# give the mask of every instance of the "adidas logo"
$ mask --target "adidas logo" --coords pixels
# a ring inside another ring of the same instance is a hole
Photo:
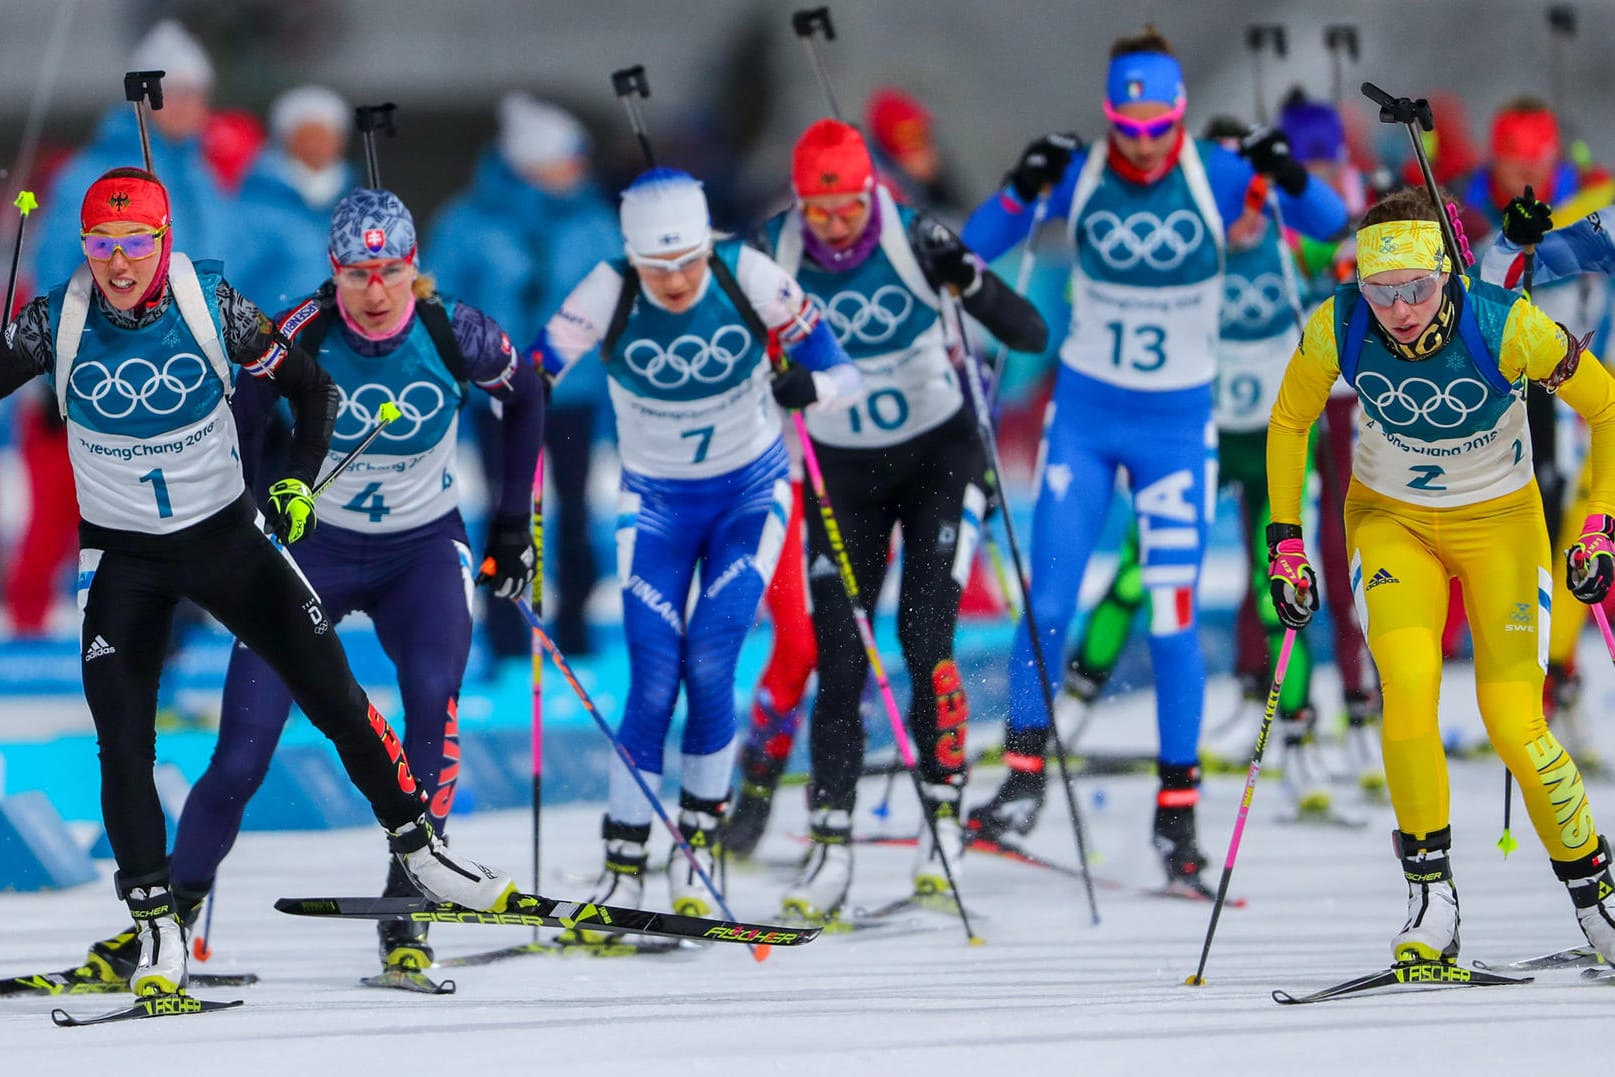
[[[1365,587],[1365,592],[1383,584],[1391,584],[1400,583],[1399,579],[1391,575],[1387,570],[1381,567],[1374,575]]]
[[[86,650],[84,654],[84,661],[89,661],[107,655],[116,653],[115,648],[106,641],[101,635],[97,635]]]

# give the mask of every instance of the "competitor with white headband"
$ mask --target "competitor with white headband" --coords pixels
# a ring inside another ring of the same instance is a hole
[[[1271,588],[1280,616],[1290,628],[1304,629],[1317,606],[1317,580],[1303,547],[1300,514],[1308,435],[1338,377],[1355,387],[1362,407],[1344,515],[1355,601],[1384,690],[1384,770],[1397,822],[1396,842],[1408,886],[1408,920],[1391,944],[1396,961],[1455,961],[1459,953],[1459,910],[1449,855],[1452,842],[1447,767],[1436,716],[1442,669],[1441,639],[1452,577],[1460,581],[1474,639],[1476,691],[1490,741],[1518,783],[1534,827],[1570,896],[1586,938],[1606,959],[1615,958],[1608,842],[1599,835],[1577,766],[1544,722],[1542,692],[1549,643],[1550,553],[1533,465],[1523,392],[1529,378],[1584,416],[1591,426],[1592,491],[1580,536],[1567,552],[1568,588],[1584,604],[1603,600],[1615,576],[1615,381],[1584,345],[1529,302],[1493,285],[1451,274],[1437,208],[1423,189],[1402,189],[1371,207],[1357,233],[1358,283],[1343,285],[1313,314],[1281,384],[1268,434]]]
[[[789,513],[788,463],[776,407],[822,409],[848,405],[858,397],[861,376],[795,280],[770,259],[735,238],[714,237],[702,184],[683,172],[659,167],[642,174],[623,192],[620,214],[627,258],[599,264],[570,294],[536,343],[547,370],[560,377],[598,344],[609,380],[624,470],[616,541],[631,675],[618,736],[652,790],[660,784],[665,740],[681,684],[687,699],[678,826],[709,870],[729,791],[736,728],[735,679],[738,656],[780,552]],[[624,763],[613,758],[604,828],[605,869],[592,901],[639,907],[643,894],[652,809]],[[707,916],[712,902],[698,876],[683,858],[674,858],[668,870],[673,911]],[[791,365],[770,381],[770,336],[790,354]]]
[[[963,232],[966,245],[991,260],[1029,235],[1033,203],[1044,198],[1050,215],[1065,217],[1077,253],[1072,275],[1072,319],[1046,424],[1032,541],[1031,596],[1047,676],[1054,681],[1084,572],[1100,532],[1118,471],[1126,471],[1140,528],[1142,579],[1151,607],[1150,647],[1157,694],[1160,787],[1153,834],[1172,887],[1204,892],[1195,828],[1205,671],[1195,626],[1196,588],[1214,501],[1216,437],[1212,409],[1226,227],[1241,216],[1245,194],[1256,171],[1275,180],[1287,225],[1326,237],[1345,225],[1345,208],[1325,183],[1312,181],[1277,131],[1246,141],[1241,155],[1184,137],[1185,92],[1182,71],[1167,42],[1152,30],[1112,45],[1105,109],[1112,126],[1105,146],[1083,150],[1072,136],[1047,136],[1029,146],[1002,192],[976,210]],[[1011,663],[1005,758],[1012,772],[993,800],[971,813],[971,827],[986,837],[1029,830],[1043,804],[1049,713],[1025,626],[1017,634]]]
[[[864,376],[865,398],[849,407],[811,412],[806,423],[862,601],[871,617],[885,577],[893,526],[900,526],[904,549],[897,632],[914,688],[907,720],[916,742],[925,810],[934,817],[955,875],[959,869],[968,705],[952,647],[961,594],[972,565],[988,499],[984,455],[939,314],[944,288],[956,290],[965,309],[1015,350],[1037,353],[1046,345],[1047,329],[1035,308],[984,266],[949,229],[928,216],[898,205],[877,179],[869,150],[857,129],[831,118],[810,125],[795,145],[791,173],[797,205],[765,225],[774,255],[788,272],[796,275]],[[869,666],[819,510],[807,506],[809,576],[819,657],[819,684],[811,724],[812,762],[809,795],[813,851],[784,897],[784,913],[815,921],[830,919],[847,898],[852,872],[851,817],[865,749],[859,702]],[[943,892],[949,885],[929,825],[922,825],[914,874],[916,892]]]

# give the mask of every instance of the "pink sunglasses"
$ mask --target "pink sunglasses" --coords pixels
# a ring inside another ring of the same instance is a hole
[[[1119,113],[1107,100],[1104,104],[1104,112],[1107,119],[1117,131],[1125,137],[1136,139],[1144,138],[1157,139],[1165,135],[1184,117],[1186,110],[1186,101],[1181,101],[1166,114],[1147,120],[1136,120]]]

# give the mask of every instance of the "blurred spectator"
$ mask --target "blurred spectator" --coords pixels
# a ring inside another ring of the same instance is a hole
[[[523,93],[510,93],[499,102],[499,138],[479,159],[471,185],[447,203],[430,229],[425,260],[444,293],[471,303],[495,319],[520,343],[532,342],[572,289],[598,261],[621,254],[621,238],[615,213],[590,175],[588,134],[570,113]],[[587,482],[598,417],[607,396],[603,363],[579,362],[555,389],[547,412],[545,441],[553,501],[558,510],[558,609],[545,611],[559,647],[582,655],[591,649],[584,613],[600,570],[589,543]],[[507,603],[495,603],[488,618],[489,643],[497,660],[528,655],[529,630]],[[498,462],[490,453],[493,418],[479,402],[473,412],[485,468],[496,485]]]
[[[176,239],[194,260],[225,258],[233,252],[240,227],[228,214],[229,198],[204,157],[201,136],[209,121],[214,73],[211,62],[197,41],[178,22],[163,19],[137,45],[127,62],[128,70],[164,70],[164,108],[152,111],[149,136],[153,168],[169,191],[172,223]],[[115,167],[143,164],[135,110],[121,100],[104,115],[89,143],[73,155],[42,198],[33,276],[40,290],[65,282],[82,260],[77,209],[85,190],[104,172]]]
[[[866,128],[869,133],[871,154],[882,179],[902,202],[947,214],[965,209],[945,168],[936,142],[931,114],[911,95],[892,87],[884,87],[871,94],[866,107]]]
[[[212,111],[201,135],[203,155],[219,184],[228,194],[237,192],[263,146],[266,138],[264,127],[257,117],[246,109]]]
[[[242,185],[239,201],[240,218],[252,226],[243,230],[241,250],[227,267],[230,282],[270,314],[286,309],[311,292],[330,275],[327,251],[332,208],[355,184],[355,173],[345,159],[352,126],[353,110],[343,98],[326,87],[306,85],[282,93],[272,104],[269,115],[272,145],[257,159]]]

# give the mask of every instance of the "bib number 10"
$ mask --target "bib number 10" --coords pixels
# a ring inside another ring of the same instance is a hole
[[[1117,320],[1104,324],[1111,336],[1111,363],[1116,368],[1126,367],[1141,372],[1150,372],[1161,369],[1168,359],[1163,347],[1168,333],[1163,327],[1152,324],[1129,326],[1123,321]]]
[[[848,409],[852,434],[864,433],[864,424],[867,420],[877,430],[889,432],[902,426],[909,417],[910,408],[905,396],[897,389],[887,388],[871,393],[859,404]]]

